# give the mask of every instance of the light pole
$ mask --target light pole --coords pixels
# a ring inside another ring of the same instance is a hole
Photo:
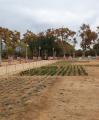
[[[2,57],[2,40],[0,35],[0,65],[1,67]]]
[[[55,59],[56,57],[56,50],[54,53]]]
[[[21,65],[21,53],[22,47],[21,46],[21,42],[22,41],[18,40],[19,46],[18,44],[19,48],[19,59]]]
[[[29,45],[27,43],[26,46],[26,63],[28,59],[28,49],[27,49]]]
[[[41,47],[39,45],[39,60],[41,56],[40,57]]]
[[[21,55],[21,42],[22,41],[18,40],[19,52],[19,58]]]
[[[34,58],[34,50],[32,50],[33,54],[33,60]]]
[[[53,47],[53,60],[54,58],[54,51],[55,49]]]
[[[74,49],[73,53],[73,57],[75,60],[75,44],[73,45]]]
[[[53,60],[55,58],[56,60],[56,51],[54,47],[53,49]],[[55,44],[57,44],[57,40],[55,40]]]
[[[66,58],[65,51],[64,53],[64,60]]]
[[[73,45],[74,49],[73,54],[73,58],[77,57],[75,55],[75,49],[77,42],[77,38],[76,40],[77,35],[76,37],[73,38]]]

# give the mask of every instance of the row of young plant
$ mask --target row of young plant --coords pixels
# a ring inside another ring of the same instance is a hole
[[[66,65],[56,65],[46,66],[39,68],[37,68],[25,71],[20,73],[20,75],[28,75],[35,76],[33,75],[40,76],[44,75],[47,76],[55,76],[53,75],[62,76],[77,76],[88,75],[86,71],[83,66],[79,65],[72,65],[68,64]]]

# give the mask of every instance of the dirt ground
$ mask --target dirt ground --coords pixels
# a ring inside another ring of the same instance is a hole
[[[85,65],[90,66],[99,66],[99,60],[88,60],[86,61],[80,61],[74,62],[71,64],[84,65],[87,66]]]
[[[59,77],[55,76],[53,77],[47,76],[39,77],[33,76],[35,77],[28,77],[26,76],[22,77],[18,76],[14,76],[7,78],[8,77],[2,78],[0,78],[0,120],[99,120],[99,67],[94,66],[95,65],[99,63],[98,62],[97,60],[95,64],[94,61],[89,63],[93,66],[86,66],[86,69],[89,75],[90,76],[79,76]],[[82,63],[78,63],[76,64],[80,64]]]

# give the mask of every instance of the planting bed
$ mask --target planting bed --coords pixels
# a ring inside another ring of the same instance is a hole
[[[31,76],[31,77],[26,76],[21,77],[13,76],[12,77],[0,78],[0,120],[39,120],[35,118],[35,117],[39,116],[39,112],[41,107],[44,105],[39,103],[42,102],[43,95],[48,89],[54,85],[56,79],[53,77],[52,79],[51,77],[46,79],[42,76],[38,77],[37,76],[35,77]]]
[[[26,75],[35,76],[33,75],[38,76],[55,76],[53,75],[58,76],[77,76],[88,75],[88,74],[85,69],[82,65],[74,65],[69,62],[61,61],[62,62],[58,62],[51,65],[40,67],[41,68],[32,69],[25,71],[21,72],[20,75],[23,75],[21,76]]]

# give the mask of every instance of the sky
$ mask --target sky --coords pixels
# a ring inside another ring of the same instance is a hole
[[[12,30],[17,30],[23,33],[28,29],[34,32],[40,32],[45,30],[49,28],[68,27],[73,30],[77,31],[81,25],[82,23],[90,24],[93,29],[95,29],[99,24],[99,0],[0,0],[0,26],[5,27],[7,27]]]

